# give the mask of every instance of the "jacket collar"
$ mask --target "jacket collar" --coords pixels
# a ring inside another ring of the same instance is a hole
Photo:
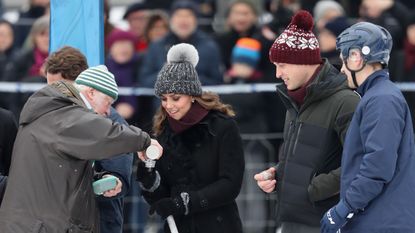
[[[389,79],[388,77],[389,77],[388,71],[387,69],[384,69],[376,71],[375,72],[368,76],[368,78],[358,87],[356,91],[362,96],[372,87],[377,83],[381,81]]]
[[[324,63],[323,66],[317,76],[313,81],[307,88],[306,95],[304,103],[300,109],[288,95],[286,85],[282,83],[277,86],[277,92],[283,97],[283,101],[287,108],[293,108],[297,110],[297,112],[302,109],[304,109],[312,103],[328,97],[335,93],[339,90],[348,88],[347,85],[347,81],[346,77],[342,74],[333,66],[329,63],[327,59],[323,59]]]

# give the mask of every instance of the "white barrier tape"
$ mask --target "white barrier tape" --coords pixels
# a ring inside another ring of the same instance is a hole
[[[265,92],[275,92],[277,84],[273,83],[258,83],[254,84],[237,84],[227,85],[205,86],[204,85],[203,90],[207,91],[211,91],[220,94],[248,93]],[[15,93],[35,92],[47,84],[43,83],[31,83],[9,82],[0,82],[0,92]],[[154,89],[150,88],[141,88],[119,87],[119,95],[124,96],[128,96],[132,95],[139,96],[154,96]],[[401,91],[415,92],[415,82],[402,82],[400,83],[395,83]]]

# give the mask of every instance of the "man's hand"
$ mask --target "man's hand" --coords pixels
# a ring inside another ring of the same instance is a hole
[[[120,193],[122,190],[122,183],[120,179],[118,177],[114,176],[117,179],[116,180],[117,183],[115,188],[104,192],[103,195],[105,197],[113,197]],[[112,175],[106,174],[108,175],[104,175],[103,178],[110,176],[112,176],[114,175]]]
[[[254,178],[257,182],[257,184],[264,192],[269,193],[270,193],[275,190],[276,182],[275,176],[276,170],[274,167],[272,167],[267,170],[262,171],[262,172],[255,175]]]
[[[352,211],[346,204],[342,199],[338,204],[327,211],[324,215],[320,222],[321,224],[321,233],[335,233],[345,225],[349,219],[353,216]]]

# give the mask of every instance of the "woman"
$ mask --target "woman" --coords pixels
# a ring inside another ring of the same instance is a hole
[[[157,161],[155,170],[149,171],[141,161],[138,168],[137,177],[143,189],[142,193],[147,202],[151,205],[150,214],[155,212],[164,218],[173,215],[177,225],[179,232],[206,233],[225,232],[242,233],[242,227],[237,206],[235,200],[240,192],[244,169],[244,159],[241,140],[237,126],[233,119],[234,113],[230,106],[220,102],[218,95],[207,92],[203,92],[195,68],[198,61],[198,53],[192,45],[186,44],[179,44],[171,48],[167,55],[167,63],[159,73],[155,85],[155,94],[161,98],[161,106],[154,118],[153,130],[157,138],[163,147],[163,156]],[[139,158],[145,162],[145,155],[141,154]],[[165,226],[165,232],[169,232],[168,227]]]
[[[4,76],[4,81],[15,82],[21,82],[44,83],[46,82],[43,64],[48,56],[49,44],[49,16],[42,16],[36,20],[31,28],[29,36],[27,39],[27,47],[23,47],[15,53],[4,69],[3,78]],[[14,93],[9,95],[9,99],[7,108],[13,112],[16,116],[20,116],[20,112],[23,106],[31,94],[32,93]]]

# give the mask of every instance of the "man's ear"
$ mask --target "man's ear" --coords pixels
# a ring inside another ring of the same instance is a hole
[[[93,88],[89,87],[86,88],[86,93],[85,91],[86,96],[88,99],[92,99],[95,94],[95,90]]]

